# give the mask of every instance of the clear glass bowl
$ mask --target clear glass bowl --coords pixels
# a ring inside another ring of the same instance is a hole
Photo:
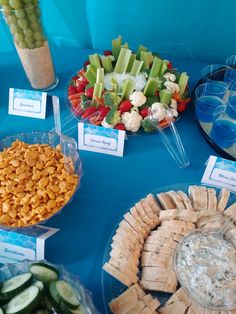
[[[57,133],[53,132],[33,131],[34,132],[22,133],[6,137],[0,141],[0,151],[2,151],[6,148],[10,147],[12,143],[18,140],[30,144],[47,144],[52,147],[56,148],[57,145],[61,144],[61,137]],[[69,201],[60,209],[54,214],[53,214],[48,218],[36,224],[41,224],[46,222],[55,215],[59,214],[73,198],[76,192],[79,188],[82,175],[82,165],[78,150],[76,141],[73,138],[67,137],[63,135],[63,153],[72,159],[75,171],[74,174],[78,174],[79,178],[77,186]],[[29,228],[35,225],[31,225],[24,227],[9,227],[5,225],[0,225],[2,227],[6,229],[10,229]]]
[[[49,263],[46,261],[42,261],[57,268],[60,274],[60,279],[64,279],[66,281],[74,288],[77,293],[77,296],[83,309],[83,313],[82,311],[81,314],[99,314],[94,305],[92,300],[91,293],[84,288],[80,282],[79,277],[76,276],[70,273],[61,265],[57,265]],[[0,270],[0,282],[2,282],[12,277],[28,271],[29,267],[33,262],[28,261],[24,261],[24,262],[15,263],[11,264],[7,264],[1,267]],[[52,308],[53,313],[55,313],[53,310]]]
[[[197,229],[183,237],[179,243],[175,252],[174,259],[174,268],[180,285],[192,299],[203,306],[217,311],[224,310],[231,310],[236,309],[236,301],[232,302],[233,301],[228,302],[225,300],[232,300],[232,293],[235,301],[236,299],[235,288],[233,292],[229,289],[224,288],[225,295],[224,297],[217,287],[214,293],[212,287],[212,279],[216,287],[227,284],[228,275],[224,274],[225,278],[221,279],[221,275],[216,268],[218,262],[218,267],[221,269],[224,265],[219,265],[223,263],[228,272],[230,273],[230,266],[227,262],[226,254],[221,253],[223,242],[221,247],[214,245],[212,241],[214,238],[221,243],[221,241],[225,241],[230,251],[235,250],[234,256],[236,257],[235,239],[231,234],[227,232],[223,234],[221,233],[222,229]],[[195,243],[193,246],[188,246],[192,236],[195,239],[207,239],[208,236],[209,245],[202,241],[200,246],[200,242]],[[195,256],[201,261],[197,264],[190,256],[188,256],[182,251],[184,246],[191,254]],[[189,267],[189,275],[191,279],[191,284],[185,273]],[[207,287],[205,289],[207,293],[203,295],[202,291],[203,287]],[[183,253],[186,257],[186,261],[183,261],[182,257]],[[209,277],[211,282],[208,283],[206,273]],[[209,246],[211,251],[215,253],[215,255],[209,253]],[[201,281],[204,275],[206,279],[205,281]],[[219,252],[214,250],[219,247]],[[197,285],[195,290],[193,284]],[[196,255],[194,253],[196,249]]]

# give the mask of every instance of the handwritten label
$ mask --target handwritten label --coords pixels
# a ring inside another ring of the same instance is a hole
[[[123,156],[124,149],[125,131],[106,128],[99,126],[95,126],[90,124],[82,123],[78,123],[78,139],[79,149],[83,150],[90,151],[117,156]]]
[[[205,184],[209,184],[218,187],[223,187],[235,192],[236,192],[236,162],[235,162],[218,157],[214,156],[210,156],[208,163],[201,182]]]
[[[52,235],[56,233],[60,229],[51,228],[43,226],[33,226],[35,227],[24,229],[15,230],[13,231],[4,229],[0,229],[0,264],[11,263],[15,263],[19,261],[30,260],[39,260],[44,259],[45,244],[45,240]]]
[[[22,116],[27,117],[42,119],[45,119],[46,115],[46,108],[47,94],[44,92],[16,89],[10,88],[9,93],[9,108],[8,113],[12,115]]]

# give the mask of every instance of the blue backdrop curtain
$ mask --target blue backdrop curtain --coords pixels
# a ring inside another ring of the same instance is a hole
[[[134,0],[42,0],[43,18],[45,27],[51,42],[57,46],[71,46],[81,48],[105,49],[110,47],[111,39],[121,34],[133,49],[140,43],[164,55],[187,59],[223,63],[226,56],[236,53],[236,27],[235,20],[236,0]],[[1,24],[0,33],[0,52],[6,52],[13,49],[7,38],[6,33]]]

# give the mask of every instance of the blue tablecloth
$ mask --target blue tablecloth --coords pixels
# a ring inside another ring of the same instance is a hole
[[[202,137],[194,120],[193,113],[190,108],[176,124],[190,160],[190,165],[187,169],[179,170],[157,135],[130,136],[125,144],[125,153],[123,158],[115,157],[82,151],[80,153],[83,164],[83,175],[80,189],[72,202],[61,213],[50,220],[47,225],[62,229],[56,235],[49,239],[46,245],[46,257],[50,262],[62,264],[70,271],[79,275],[83,284],[92,291],[95,304],[101,313],[105,313],[102,300],[102,292],[101,277],[104,251],[109,237],[123,213],[136,201],[146,194],[160,187],[177,183],[183,183],[200,182],[204,169],[204,165],[209,155],[214,153]],[[54,127],[51,107],[47,107],[47,119],[41,120],[7,115],[9,87],[24,88],[30,88],[16,54],[10,53],[1,55],[0,62],[0,137],[3,138],[9,135],[26,131],[41,130],[49,131]],[[48,94],[55,94],[61,98],[62,116],[64,118],[69,115],[65,102],[65,86],[70,76],[80,68],[87,56],[92,51],[62,47],[52,49],[56,69],[60,82],[57,88]],[[180,60],[173,60],[174,64],[181,70],[186,70],[191,75],[190,85],[192,88],[199,78],[201,69],[206,64]],[[73,137],[77,138],[76,131]]]

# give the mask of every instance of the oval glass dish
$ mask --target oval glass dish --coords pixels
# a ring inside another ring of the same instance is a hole
[[[59,279],[62,279],[72,286],[76,293],[76,295],[80,303],[80,310],[79,314],[99,314],[94,305],[92,299],[91,293],[84,288],[80,282],[79,277],[74,275],[70,273],[61,265],[50,264],[46,261],[39,261],[47,264],[52,266],[58,270],[59,274]],[[9,279],[14,276],[20,275],[20,274],[28,272],[30,265],[35,262],[26,261],[10,264],[3,265],[5,266],[0,267],[0,281],[2,282]],[[52,307],[50,314],[51,313],[56,313]]]
[[[214,310],[232,310],[236,308],[235,284],[234,283],[235,279],[236,259],[235,240],[226,231],[223,235],[220,229],[200,229],[192,232],[182,238],[177,247],[174,257],[174,266],[177,277],[180,284],[191,298],[201,305]]]
[[[1,180],[5,180],[1,186],[0,190],[2,206],[5,206],[5,210],[0,213],[0,226],[11,229],[31,227],[40,223],[44,223],[53,216],[60,213],[63,208],[69,203],[80,186],[80,182],[82,174],[82,165],[75,140],[65,136],[61,137],[54,132],[41,132],[35,131],[13,135],[5,138],[0,141],[0,166]],[[23,219],[34,209],[43,211],[42,206],[47,212],[45,218],[29,224],[12,226],[4,222],[3,215],[9,215],[13,219]],[[32,152],[37,155],[35,160],[32,165],[27,162],[26,154],[32,157]],[[20,218],[18,215],[18,210],[22,209],[27,205]],[[69,165],[72,173],[67,172]],[[17,194],[19,197],[15,204],[13,201],[17,198]],[[20,189],[15,192],[15,187],[19,188],[20,184]],[[23,147],[22,142],[28,144]],[[65,194],[70,190],[70,195]],[[11,151],[7,151],[11,146]],[[6,151],[6,156],[2,155]],[[36,153],[32,150],[36,149]],[[57,145],[60,145],[60,150]],[[7,166],[8,170],[5,170]],[[61,179],[58,179],[59,175]]]

